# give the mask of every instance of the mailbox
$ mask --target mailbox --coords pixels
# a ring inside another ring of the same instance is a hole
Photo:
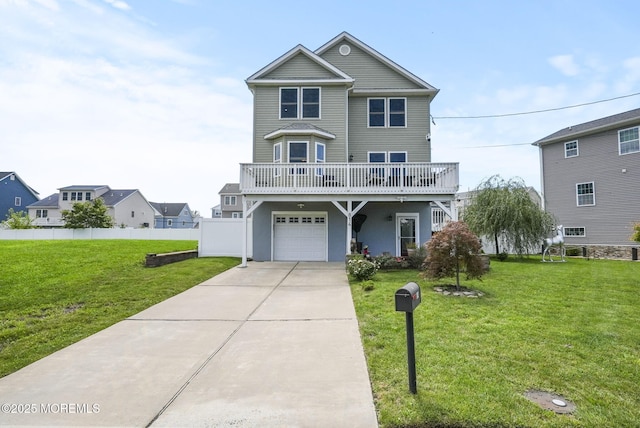
[[[421,299],[420,288],[415,282],[411,282],[396,291],[395,296],[395,301],[396,311],[407,312],[413,312],[416,307],[421,303]]]

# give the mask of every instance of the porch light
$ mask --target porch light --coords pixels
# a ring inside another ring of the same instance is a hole
[[[304,203],[299,203],[297,204],[298,208],[302,209],[304,207]]]
[[[386,220],[390,222],[391,221],[393,220],[393,216],[392,215],[388,215],[386,218]]]

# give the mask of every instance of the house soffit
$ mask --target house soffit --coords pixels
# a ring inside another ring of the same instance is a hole
[[[342,84],[351,83],[355,80],[345,73],[322,58],[301,45],[299,45],[294,48],[280,57],[248,78],[245,82],[249,85],[268,84],[266,85],[293,83],[325,83]],[[266,77],[272,72],[293,58],[298,55],[303,55],[335,76],[334,78],[328,79],[303,79],[299,78],[285,79],[275,79]]]
[[[265,135],[263,139],[270,140],[288,135],[308,135],[315,136],[326,139],[336,139],[335,135],[327,131],[308,123],[294,123],[296,124],[291,124],[273,131]]]
[[[367,53],[406,78],[419,86],[423,87],[428,93],[432,93],[434,97],[439,91],[439,90],[420,78],[372,48],[353,36],[346,32],[343,32],[319,48],[314,52],[316,55],[321,56],[330,49],[341,43],[350,43]]]

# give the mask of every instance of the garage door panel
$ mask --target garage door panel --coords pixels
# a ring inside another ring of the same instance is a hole
[[[273,259],[277,261],[327,261],[327,229],[326,214],[317,215],[299,214],[284,214],[274,216],[274,250]]]

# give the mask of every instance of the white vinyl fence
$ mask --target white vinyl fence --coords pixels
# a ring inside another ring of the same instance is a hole
[[[242,257],[243,244],[243,231],[244,223],[242,219],[220,218],[215,219],[202,219],[200,226],[199,257],[224,256]],[[247,245],[248,257],[252,257],[252,218],[247,219]]]
[[[123,229],[116,228],[112,229],[67,229],[63,228],[47,229],[0,230],[0,240],[27,240],[102,239],[164,240],[198,240],[199,257],[229,256],[242,257],[243,231],[244,224],[242,219],[217,219],[201,219],[199,229]],[[247,247],[248,257],[252,257],[252,220],[248,219],[248,243]]]
[[[199,240],[200,236],[200,229],[135,229],[131,228],[95,229],[74,229],[56,228],[54,229],[35,229],[13,230],[0,230],[0,240],[44,240],[67,239],[123,239],[146,240]]]

